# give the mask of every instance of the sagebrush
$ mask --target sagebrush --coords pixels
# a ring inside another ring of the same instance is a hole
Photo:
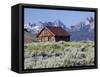
[[[24,69],[30,69],[45,68],[50,68],[65,67],[80,66],[87,66],[94,65],[94,46],[95,46],[93,41],[87,41],[73,42],[75,41],[69,42],[60,41],[58,42],[39,42],[35,43],[35,42],[27,44],[24,44]]]

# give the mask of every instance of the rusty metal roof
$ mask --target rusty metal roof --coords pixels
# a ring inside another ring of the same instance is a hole
[[[56,36],[69,36],[69,33],[65,31],[62,27],[58,27],[50,26],[45,26]]]

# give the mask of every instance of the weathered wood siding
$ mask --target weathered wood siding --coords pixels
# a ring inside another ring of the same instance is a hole
[[[38,38],[39,40],[43,42],[50,41],[54,41],[55,39],[53,34],[54,33],[50,32],[46,27],[41,33]]]

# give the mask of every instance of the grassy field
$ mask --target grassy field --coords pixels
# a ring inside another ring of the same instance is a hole
[[[94,42],[92,41],[88,41],[72,42],[68,42],[60,41],[58,42],[48,42],[44,43],[42,42],[38,43],[34,43],[33,41],[33,43],[25,44],[24,47],[24,69],[30,69],[45,68],[52,68],[63,67],[78,66],[83,66],[94,65]]]

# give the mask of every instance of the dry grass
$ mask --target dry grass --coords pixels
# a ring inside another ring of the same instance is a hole
[[[50,42],[52,43],[48,42],[44,43],[43,42],[39,43],[35,43],[25,44],[24,47],[24,68],[26,69],[30,69],[45,68],[49,68],[64,67],[77,66],[81,66],[94,65],[94,42],[90,41],[86,41],[74,42],[67,42],[62,41],[58,42]]]

